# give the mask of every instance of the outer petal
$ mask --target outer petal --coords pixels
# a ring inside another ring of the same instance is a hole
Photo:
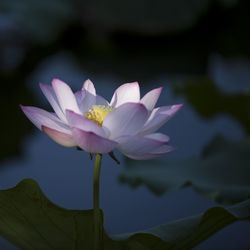
[[[93,132],[98,135],[104,137],[106,137],[106,134],[103,128],[99,126],[94,122],[90,120],[85,118],[84,116],[77,114],[76,113],[72,111],[66,110],[66,116],[70,126],[74,128],[77,128],[85,131],[86,132]]]
[[[118,147],[121,152],[130,158],[139,160],[142,159],[147,159],[154,158],[171,151],[173,148],[170,146],[166,144],[169,139],[166,135],[158,133],[156,134],[152,134],[144,137],[136,136],[137,137],[132,137],[119,145]]]
[[[162,89],[162,87],[158,88],[152,90],[143,96],[143,97],[140,102],[145,105],[148,110],[153,110],[153,109],[155,106],[161,93]]]
[[[107,128],[110,132],[111,133],[110,138],[112,139],[116,139],[121,136],[134,135],[140,130],[146,121],[148,117],[148,112],[144,105],[139,103],[127,103],[120,106],[110,113],[107,116],[103,123],[103,127]]]
[[[55,79],[52,81],[52,85],[56,95],[61,108],[64,113],[66,109],[72,110],[77,113],[81,113],[78,106],[75,96],[72,91],[70,87],[65,83],[57,79]]]
[[[139,160],[146,160],[155,158],[163,156],[165,154],[170,152],[174,150],[174,148],[168,145],[164,145],[158,149],[159,152],[151,152],[143,154],[137,155],[139,154],[134,154],[128,155],[130,154],[124,154],[128,157],[132,159]]]
[[[76,142],[74,140],[72,135],[67,134],[63,133],[51,128],[44,126],[42,126],[42,131],[46,133],[49,137],[57,143],[61,145],[66,147],[70,147],[77,146]]]
[[[152,134],[151,134],[144,136],[146,138],[158,141],[163,142],[165,143],[169,141],[170,139],[167,135],[160,133],[154,133]]]
[[[146,134],[155,132],[156,131],[162,126],[171,118],[177,113],[182,106],[182,104],[179,105],[167,106],[166,106],[154,109],[151,114],[141,131],[140,133],[142,134]]]
[[[113,107],[117,107],[127,102],[136,102],[136,103],[140,101],[140,92],[139,85],[137,82],[133,82],[131,83],[127,83],[122,85],[116,89],[111,100],[110,105]]]
[[[25,114],[37,128],[42,129],[42,126],[45,126],[59,131],[64,133],[69,134],[71,133],[68,126],[58,119],[55,115],[50,113],[46,111],[35,107],[25,106],[21,106],[22,111],[25,113]]]
[[[40,87],[43,93],[47,99],[57,115],[60,119],[66,122],[66,119],[64,114],[59,104],[56,96],[52,87],[47,85],[41,84],[40,83]]]
[[[72,131],[74,139],[81,148],[86,151],[90,153],[107,153],[112,151],[117,145],[117,143],[116,142],[97,135],[98,134],[96,134],[92,132],[88,132],[75,128],[74,127]]]

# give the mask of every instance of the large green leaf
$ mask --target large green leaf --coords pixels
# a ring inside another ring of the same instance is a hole
[[[15,188],[0,191],[0,234],[5,238],[22,249],[68,249],[86,249],[91,250],[93,247],[93,214],[92,210],[82,211],[64,209],[57,206],[50,202],[44,195],[37,184],[33,180],[27,179],[18,184]],[[146,234],[135,236],[125,241],[112,241],[104,232],[104,239],[105,249],[148,249],[148,246],[157,242],[167,245],[157,237],[152,235]]]
[[[67,210],[59,207],[50,202],[43,194],[38,186],[34,181],[27,179],[18,184],[15,188],[0,191],[0,235],[22,249],[93,249],[93,214],[91,210],[87,211]],[[123,236],[118,236],[112,239],[104,233],[104,250],[147,250],[186,249],[193,247],[223,227],[237,220],[249,219],[250,213],[250,200],[237,206],[227,209],[220,207],[210,209],[201,215],[151,229],[146,231]]]
[[[148,161],[144,162],[127,160],[128,163],[121,176],[121,181],[128,183],[133,186],[144,185],[148,187],[154,192],[159,194],[172,191],[183,187],[192,185],[195,190],[200,193],[223,204],[233,204],[248,199],[250,196],[250,140],[248,139],[234,142],[217,137],[205,150],[202,158],[196,158],[185,160],[170,160]]]
[[[239,204],[226,209],[222,207],[214,207],[209,209],[202,214],[182,219],[169,223],[158,226],[144,231],[144,233],[149,233],[161,238],[163,240],[172,244],[168,249],[174,250],[175,249],[190,249],[197,245],[206,239],[210,236],[224,227],[238,220],[250,220],[250,199]],[[133,234],[125,234],[114,237],[117,239],[124,239],[129,237]]]

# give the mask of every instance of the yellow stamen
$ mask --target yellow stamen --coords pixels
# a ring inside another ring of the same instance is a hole
[[[100,126],[102,126],[103,122],[106,117],[112,110],[112,108],[108,106],[100,105],[93,105],[89,110],[89,111],[84,114],[86,118],[93,121],[99,125]]]

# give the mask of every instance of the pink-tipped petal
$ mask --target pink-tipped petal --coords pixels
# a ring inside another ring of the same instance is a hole
[[[142,129],[140,133],[142,134],[146,134],[155,132],[156,131],[162,126],[179,111],[182,106],[181,103],[180,105],[176,105],[160,107],[153,110],[150,116]]]
[[[77,146],[77,145],[74,140],[72,136],[73,135],[63,133],[51,128],[44,126],[42,126],[42,131],[46,133],[49,137],[57,143],[63,146],[68,147],[72,147]]]
[[[121,152],[130,158],[139,160],[148,159],[154,158],[171,151],[172,147],[168,145],[166,145],[166,143],[169,139],[166,135],[158,133],[154,134],[153,134],[143,137],[139,136],[131,137],[126,140],[123,140],[126,142],[120,143],[118,147]]]
[[[84,150],[90,153],[108,153],[112,151],[117,145],[117,143],[113,141],[103,137],[99,136],[96,134],[92,132],[88,132],[75,128],[73,128],[72,131],[74,139],[77,143],[79,147],[80,147]]]
[[[131,83],[127,83],[122,85],[116,89],[111,100],[110,105],[113,107],[117,107],[127,102],[134,102],[136,103],[140,101],[140,90],[139,85],[137,82],[133,82]]]
[[[85,90],[92,94],[92,95],[96,96],[96,91],[94,85],[92,81],[88,79],[88,80],[85,81],[83,85],[83,90]]]
[[[42,84],[40,82],[40,87],[43,93],[47,99],[57,115],[60,119],[66,122],[66,119],[64,114],[59,104],[56,96],[52,87],[48,85]]]
[[[145,105],[147,109],[151,111],[152,110],[153,110],[158,100],[162,90],[162,87],[158,88],[152,90],[143,96],[143,97],[140,102]]]
[[[96,124],[96,123],[88,119],[81,115],[77,114],[76,113],[72,111],[66,110],[66,115],[69,125],[73,128],[77,128],[83,130],[87,132],[93,132],[98,135],[104,137],[106,136],[104,129]]]
[[[110,137],[111,139],[115,139],[121,136],[134,135],[142,128],[148,117],[148,111],[143,104],[137,103],[127,103],[120,106],[107,115],[103,123],[103,127],[107,128],[111,133]]]
[[[70,134],[70,131],[67,125],[65,124],[60,120],[53,114],[39,108],[28,106],[21,106],[21,109],[34,125],[41,130],[43,125],[44,126],[45,126],[59,131],[68,134],[66,133]]]
[[[72,110],[77,113],[81,113],[78,106],[75,96],[71,89],[67,84],[63,82],[58,79],[54,79],[52,82],[52,86],[54,90],[61,108],[64,113],[66,109]]]

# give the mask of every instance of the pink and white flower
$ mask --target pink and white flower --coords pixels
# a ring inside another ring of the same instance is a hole
[[[67,147],[73,147],[77,146],[90,153],[109,153],[116,149],[120,150],[124,154],[133,159],[148,159],[157,157],[169,152],[174,148],[168,145],[169,140],[168,136],[156,131],[163,125],[180,109],[182,105],[176,105],[159,107],[155,108],[156,103],[161,93],[162,88],[153,89],[141,98],[139,84],[136,82],[123,84],[115,91],[110,102],[97,94],[93,83],[89,80],[85,81],[81,90],[75,93],[73,93],[70,87],[65,83],[57,79],[53,79],[52,86],[40,84],[40,87],[53,109],[53,113],[34,107],[28,106],[21,106],[22,110],[35,126],[44,132],[57,143]]]

